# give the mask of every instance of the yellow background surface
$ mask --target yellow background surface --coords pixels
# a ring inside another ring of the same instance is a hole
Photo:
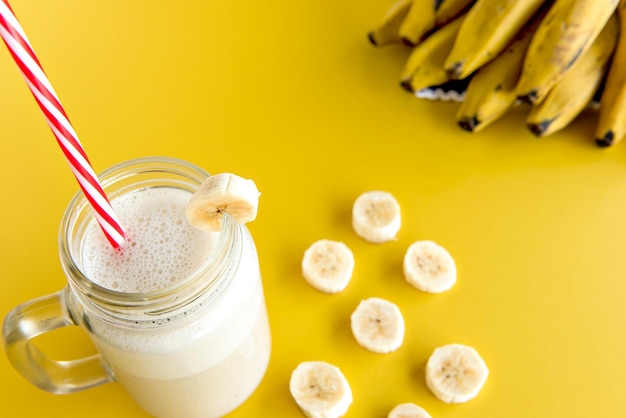
[[[149,155],[165,155],[189,160],[214,173],[228,171],[254,179],[262,193],[258,218],[250,227],[259,251],[273,338],[270,367],[259,389],[232,417],[301,417],[288,391],[289,374],[301,360],[323,360],[339,365],[350,382],[355,396],[348,417],[384,417],[395,404],[410,401],[421,405],[435,417],[475,418],[580,417],[612,418],[625,415],[626,276],[626,143],[600,151],[592,141],[596,115],[587,113],[564,131],[539,141],[525,130],[523,108],[476,136],[461,131],[453,121],[457,105],[416,100],[398,87],[398,76],[408,52],[404,47],[373,48],[364,34],[381,19],[391,0],[367,2],[353,0],[249,1],[76,0],[38,1],[12,0],[12,4],[97,171],[126,159]],[[65,282],[57,257],[57,229],[64,208],[78,188],[59,148],[4,45],[0,49],[1,187],[0,316],[24,301],[61,289]],[[0,415],[11,417],[145,417],[117,383],[70,395],[50,395],[28,384],[1,355],[0,360]],[[464,405],[447,405],[437,400],[425,386],[424,371],[429,354],[438,346],[454,342],[473,345],[490,367],[490,376],[480,396]],[[406,338],[400,350],[384,356],[359,348],[350,332],[349,316],[360,300],[372,296],[387,298],[400,306],[406,321]],[[450,292],[434,296],[418,292],[404,281],[401,264],[407,246],[419,239],[433,239],[446,247],[457,260],[458,283]],[[354,252],[357,266],[346,291],[332,296],[315,291],[301,278],[300,261],[307,246],[320,237],[344,241]],[[393,192],[402,207],[403,226],[395,242],[375,246],[358,238],[351,229],[351,204],[360,193],[374,188]],[[54,357],[70,359],[93,351],[87,338],[71,329],[42,339],[41,344]]]

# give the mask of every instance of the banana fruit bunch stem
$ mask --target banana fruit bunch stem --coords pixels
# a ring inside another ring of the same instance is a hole
[[[626,0],[395,0],[378,26],[368,33],[369,41],[377,47],[394,44],[408,46],[411,50],[399,78],[401,87],[419,97],[432,97],[452,86],[464,85],[466,90],[453,92],[462,99],[455,120],[463,130],[479,132],[515,107],[528,111],[526,126],[536,136],[547,136],[566,127],[596,100],[600,103],[595,141],[598,146],[607,147],[626,137]]]

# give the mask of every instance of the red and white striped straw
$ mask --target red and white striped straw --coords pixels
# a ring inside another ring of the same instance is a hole
[[[0,4],[0,34],[13,58],[19,67],[27,84],[44,115],[65,156],[76,179],[94,211],[95,216],[105,235],[114,248],[119,248],[123,243],[125,238],[123,230],[100,183],[76,134],[52,86],[46,76],[22,28],[7,1],[3,0]]]

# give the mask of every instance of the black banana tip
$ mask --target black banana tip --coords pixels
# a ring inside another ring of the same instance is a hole
[[[532,132],[535,136],[540,137],[544,135],[550,126],[552,122],[552,120],[546,120],[539,123],[533,124],[534,123],[527,124],[528,129]]]
[[[456,62],[458,63],[454,63],[451,67],[445,69],[446,74],[449,78],[454,80],[458,80],[462,78],[463,64],[462,62]]]
[[[374,31],[369,31],[367,35],[369,42],[375,46],[378,46],[378,44],[375,38]]]
[[[471,117],[465,117],[457,121],[457,124],[464,130],[470,132],[474,132],[475,128],[479,125],[480,122],[475,115]]]
[[[539,93],[535,90],[531,90],[527,94],[518,97],[523,103],[530,104],[534,104],[538,102],[539,100]]]
[[[414,90],[411,84],[410,80],[403,80],[399,83],[402,88],[410,93],[414,93]]]
[[[415,47],[416,45],[416,43],[408,39],[403,37],[401,40],[403,44],[409,47]]]
[[[608,147],[612,145],[614,141],[614,133],[611,131],[609,131],[601,138],[596,139],[596,143],[598,147],[604,148]]]

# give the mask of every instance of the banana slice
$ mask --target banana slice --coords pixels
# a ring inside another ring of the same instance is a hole
[[[338,367],[322,361],[309,361],[300,363],[292,372],[290,382],[290,393],[304,414],[310,418],[336,418],[344,416],[353,400],[351,389],[348,382]]]
[[[398,405],[391,410],[387,418],[431,418],[431,415],[427,411],[413,403],[405,403]]]
[[[192,196],[186,207],[186,217],[190,224],[200,228],[217,231],[221,229],[224,212],[234,218],[237,222],[242,224],[253,220],[257,217],[259,192],[253,180],[243,178],[231,173],[222,173],[208,177]]]
[[[456,282],[457,273],[455,262],[447,250],[434,242],[425,240],[414,242],[406,251],[403,264],[404,274],[407,281],[416,288],[422,291],[432,293],[439,293],[450,289]]]
[[[358,344],[371,351],[378,353],[386,353],[393,352],[401,346],[403,340],[405,328],[403,316],[399,308],[391,302],[380,298],[372,298],[361,301],[351,316],[351,326],[353,334]]]
[[[474,348],[460,344],[449,344],[436,349],[428,360],[426,368],[426,382],[428,387],[439,400],[448,403],[463,403],[469,401],[477,395],[483,386],[488,376],[489,371],[485,363],[478,353]]]
[[[351,279],[355,263],[353,253],[345,244],[341,242],[324,239],[314,242],[305,252],[302,261],[302,273],[306,281],[312,286],[318,290],[327,293],[337,293],[345,289]]]
[[[398,232],[401,226],[400,206],[394,196],[387,192],[381,191],[369,191],[360,195],[353,204],[352,221],[353,228],[360,237],[370,242],[377,243],[383,243],[395,239]]]

